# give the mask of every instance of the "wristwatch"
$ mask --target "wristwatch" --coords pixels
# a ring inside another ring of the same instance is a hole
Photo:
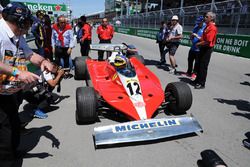
[[[17,69],[19,68],[13,67],[12,69],[12,73],[11,74],[15,77],[17,78],[20,73],[21,72]]]

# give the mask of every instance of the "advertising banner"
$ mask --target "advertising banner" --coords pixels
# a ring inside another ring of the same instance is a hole
[[[47,11],[60,12],[66,12],[67,10],[67,6],[63,4],[55,4],[39,3],[23,2],[31,11],[43,10]]]
[[[217,37],[216,46],[215,44],[214,50],[217,52],[233,55],[249,58],[250,58],[250,36],[225,34],[218,34]],[[158,31],[157,29],[148,29],[132,28],[116,27],[116,32],[143,37],[152,39],[156,39],[156,35]],[[183,32],[183,40],[182,38],[181,44],[187,46],[191,46],[191,42],[189,38],[189,36],[191,32]]]

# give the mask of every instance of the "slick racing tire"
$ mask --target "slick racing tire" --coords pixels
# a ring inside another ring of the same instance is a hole
[[[80,124],[93,123],[96,121],[97,117],[97,97],[95,91],[93,87],[78,87],[76,91],[76,123],[80,125]]]
[[[144,65],[145,65],[145,61],[143,56],[139,55],[132,55],[128,57],[130,58],[134,57],[138,60]]]
[[[192,104],[192,94],[191,90],[187,84],[182,82],[174,82],[168,84],[165,89],[165,100],[167,103],[167,111],[177,115],[181,114],[185,114],[187,110],[189,110]]]
[[[76,57],[75,60],[75,74],[74,76],[75,80],[88,80],[90,79],[86,63],[86,60],[90,58],[86,56],[83,57]]]

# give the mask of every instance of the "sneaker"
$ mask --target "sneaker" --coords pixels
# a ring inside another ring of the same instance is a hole
[[[172,74],[176,74],[176,69],[170,69],[169,73]]]
[[[33,116],[35,118],[44,119],[48,117],[48,115],[41,110],[40,109],[36,109]]]
[[[191,79],[194,80],[195,80],[197,75],[194,73],[191,75]]]

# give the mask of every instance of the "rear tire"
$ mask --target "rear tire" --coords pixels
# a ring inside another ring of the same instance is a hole
[[[78,87],[76,91],[76,120],[77,124],[80,124],[93,123],[96,121],[97,117],[97,97],[95,91],[93,87]]]
[[[168,102],[167,105],[167,110],[172,113],[175,114],[179,115],[180,114],[185,114],[187,110],[189,110],[192,104],[192,94],[191,90],[187,84],[182,82],[174,82],[168,84],[165,89],[165,101]]]
[[[75,80],[88,80],[90,79],[86,63],[86,60],[90,58],[86,56],[83,57],[76,57],[75,60],[75,74],[74,76]]]

